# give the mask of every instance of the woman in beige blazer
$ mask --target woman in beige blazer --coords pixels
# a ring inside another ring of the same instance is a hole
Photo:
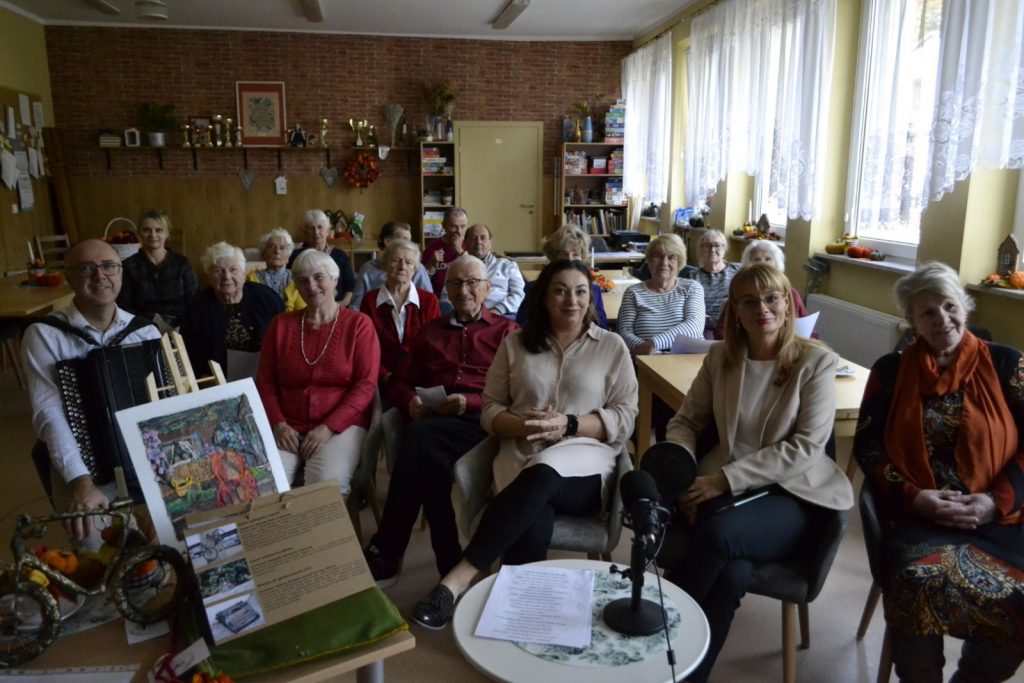
[[[687,548],[678,567],[671,567],[671,579],[698,601],[707,616],[712,633],[707,657],[688,680],[705,681],[725,640],[734,613],[751,580],[754,563],[784,558],[814,537],[828,510],[849,509],[853,504],[852,486],[825,450],[834,423],[836,355],[818,343],[795,337],[791,284],[780,270],[756,263],[741,270],[732,280],[726,308],[726,341],[712,346],[678,413],[668,424],[668,438],[695,454],[698,437],[714,423],[719,444],[697,462],[697,479],[677,500],[679,510],[690,525]],[[763,490],[766,494],[743,505],[729,506],[734,500]]]

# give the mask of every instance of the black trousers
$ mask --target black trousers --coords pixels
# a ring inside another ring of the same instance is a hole
[[[755,563],[783,559],[799,551],[803,544],[812,540],[824,522],[827,511],[779,490],[762,498],[717,514],[709,514],[721,501],[713,499],[703,504],[695,526],[673,525],[665,542],[673,546],[665,549],[676,558],[666,565],[670,568],[669,579],[696,600],[706,615],[710,629],[710,641],[708,651],[704,659],[687,680],[698,682],[706,681],[727,636],[735,611],[750,585]]]
[[[396,563],[402,558],[407,547],[421,507],[429,524],[432,544],[438,569],[442,577],[457,564],[462,556],[457,527],[451,501],[452,471],[455,462],[487,436],[480,426],[480,413],[468,413],[458,417],[430,417],[411,421],[405,428],[402,443],[392,476],[379,530],[371,542],[386,560]]]
[[[540,464],[523,469],[514,480],[494,498],[485,511],[478,528],[464,554],[465,559],[478,570],[485,571],[501,556],[505,564],[515,565],[545,560],[552,533],[555,514],[584,515],[599,510],[601,503],[601,477],[597,474],[581,477],[561,477],[551,466]]]

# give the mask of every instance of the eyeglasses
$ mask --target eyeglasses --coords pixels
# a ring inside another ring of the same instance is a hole
[[[763,297],[757,297],[751,296],[743,297],[739,302],[739,306],[747,310],[755,310],[761,307],[762,303],[770,308],[774,308],[784,299],[784,295],[778,292],[771,292]]]
[[[99,264],[91,263],[81,263],[76,265],[72,268],[78,275],[88,278],[93,277],[99,270],[105,275],[114,275],[120,273],[123,267],[120,262],[105,261]]]
[[[460,280],[458,279],[450,279],[446,281],[445,286],[457,291],[466,286],[471,289],[475,289],[477,286],[486,281],[485,279],[472,278]]]
[[[715,243],[713,244],[706,244],[702,245],[703,249],[711,251],[725,251],[725,244]]]

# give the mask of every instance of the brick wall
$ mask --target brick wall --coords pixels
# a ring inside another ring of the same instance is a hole
[[[629,42],[529,42],[461,40],[235,31],[105,28],[52,26],[45,28],[56,124],[64,132],[70,175],[138,176],[143,175],[222,177],[238,175],[239,153],[201,155],[197,171],[189,154],[168,149],[162,171],[151,154],[114,152],[110,171],[95,139],[100,129],[120,131],[134,124],[135,111],[143,101],[176,104],[178,117],[220,115],[235,117],[235,80],[285,81],[289,126],[298,120],[310,132],[317,117],[330,118],[332,147],[351,145],[354,135],[340,122],[364,117],[386,131],[382,108],[391,101],[403,105],[409,125],[423,126],[426,113],[420,86],[425,80],[448,79],[458,90],[454,118],[469,120],[539,120],[545,123],[545,175],[550,175],[560,136],[561,115],[571,111],[571,103],[603,93],[606,103],[620,93],[620,61],[630,50]],[[319,154],[287,154],[288,174],[317,174],[324,161]],[[393,155],[384,165],[385,174],[414,176],[417,168],[402,155]],[[276,168],[276,154],[262,152],[249,155],[249,165],[258,173]],[[340,165],[348,154],[336,148],[333,164]],[[181,133],[170,136],[169,146],[180,146]]]

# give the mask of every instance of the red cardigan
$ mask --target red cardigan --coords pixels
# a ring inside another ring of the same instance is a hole
[[[380,343],[381,352],[379,378],[383,380],[385,375],[395,371],[404,357],[410,352],[413,342],[424,324],[440,316],[439,302],[435,295],[425,290],[416,288],[420,303],[419,307],[407,307],[404,340],[399,342],[396,325],[392,316],[393,305],[389,304],[384,307],[378,307],[377,302],[380,289],[378,288],[365,295],[360,305],[360,311],[371,319]]]
[[[336,328],[320,361],[313,366],[306,365],[300,347],[300,327],[305,310],[283,313],[273,319],[264,337],[256,384],[271,425],[284,421],[302,435],[322,423],[338,434],[355,425],[369,427],[380,359],[380,347],[370,319],[360,313],[342,308],[339,312]],[[306,357],[316,359],[330,333],[331,325],[324,325],[315,332],[307,323],[305,331]]]

